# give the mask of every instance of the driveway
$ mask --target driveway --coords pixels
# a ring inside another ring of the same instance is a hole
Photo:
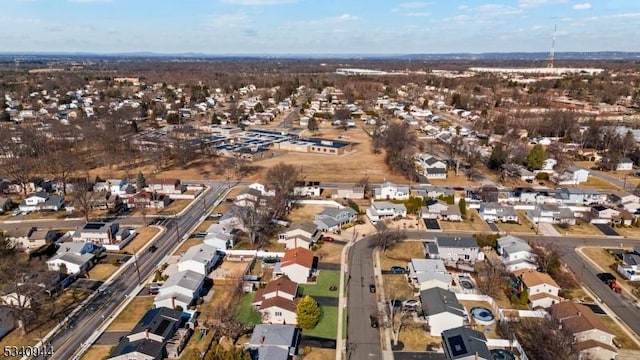
[[[548,236],[563,236],[556,229],[553,225],[554,224],[546,223],[540,223],[536,225],[539,233]]]
[[[486,222],[491,231],[496,232],[500,232],[500,230],[498,226],[493,222],[488,222],[488,221]]]
[[[605,235],[610,236],[619,236],[619,235],[610,225],[606,224],[595,224],[593,225]]]
[[[312,296],[320,306],[338,306],[338,298],[336,297],[316,296]]]

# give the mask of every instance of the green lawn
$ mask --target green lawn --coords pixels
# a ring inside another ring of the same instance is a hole
[[[236,311],[236,319],[244,324],[251,326],[261,323],[261,315],[251,304],[255,296],[255,292],[251,292],[242,296],[237,306]]]
[[[330,297],[338,297],[340,291],[330,291],[329,288],[333,285],[339,287],[340,283],[340,272],[332,270],[320,270],[318,278],[316,284],[302,284],[299,286],[303,295],[317,296]]]
[[[337,329],[338,312],[338,308],[334,306],[324,307],[326,306],[321,306],[321,317],[319,322],[315,328],[311,330],[307,330],[303,331],[303,335],[313,336],[321,338],[330,339],[336,339]]]

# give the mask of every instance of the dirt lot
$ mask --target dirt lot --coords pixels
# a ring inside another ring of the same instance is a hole
[[[292,222],[311,222],[315,219],[315,215],[319,213],[324,210],[327,206],[319,205],[304,205],[295,208],[288,216],[288,219]]]
[[[387,270],[392,266],[398,266],[407,267],[407,262],[414,258],[424,258],[424,249],[423,242],[419,241],[403,241],[403,242],[395,244],[390,247],[384,252],[380,252],[380,257],[381,269]]]
[[[442,341],[440,337],[432,337],[425,329],[425,325],[417,324],[410,320],[407,325],[403,326],[399,335],[399,341],[404,344],[403,350],[408,351],[425,351],[428,345],[434,346],[434,348],[440,348]]]
[[[100,360],[107,359],[111,350],[114,347],[107,345],[92,345],[86,353],[82,357],[83,360]]]
[[[173,215],[177,214],[186,208],[193,200],[183,199],[177,199],[179,200],[174,200],[166,207],[156,212],[157,214],[162,215]]]
[[[334,349],[312,348],[311,347],[311,352],[307,354],[304,355],[304,359],[307,360],[317,360],[334,359],[336,356],[336,350]]]
[[[604,323],[607,327],[615,336],[614,342],[619,345],[622,349],[635,350],[640,350],[640,347],[631,339],[629,337],[610,317],[606,316],[601,316],[600,318]]]
[[[135,229],[138,233],[121,251],[136,252],[143,248],[159,231],[159,229],[154,227],[146,226],[148,227],[139,227]]]
[[[214,284],[216,280],[223,282],[228,279],[236,279],[241,278],[245,271],[246,271],[250,261],[232,261],[226,260],[208,276],[214,280]]]
[[[107,330],[116,330],[129,331],[135,326],[145,313],[153,307],[154,298],[150,296],[143,297],[135,297],[124,310],[109,326]]]
[[[490,231],[490,229],[485,221],[478,214],[477,210],[473,209],[467,209],[467,217],[464,221],[460,222],[439,221],[440,226],[443,231],[452,231],[461,230],[465,231],[486,232]]]
[[[630,237],[636,237],[634,238],[640,237],[640,228],[636,227],[617,227],[613,229],[619,234],[623,236]]]
[[[535,233],[535,229],[536,228],[532,229],[528,222],[523,221],[522,215],[518,215],[520,219],[520,224],[504,223],[497,223],[497,225],[501,231],[508,233],[531,233],[531,234]]]

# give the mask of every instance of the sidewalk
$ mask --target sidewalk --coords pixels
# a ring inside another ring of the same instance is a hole
[[[383,281],[382,280],[382,276],[380,260],[380,251],[377,247],[374,251],[374,275],[379,297],[377,298],[383,300],[378,302],[378,310],[385,314],[383,323],[388,325],[389,321],[387,317],[385,308],[386,304],[386,300]],[[392,323],[391,326],[384,326],[382,343],[383,347],[382,352],[382,356],[384,360],[393,360],[394,358],[391,344],[392,336]]]

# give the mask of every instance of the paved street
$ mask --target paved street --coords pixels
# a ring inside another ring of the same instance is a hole
[[[349,353],[348,360],[382,359],[380,336],[380,329],[370,327],[370,315],[377,315],[377,307],[376,294],[370,293],[368,284],[374,284],[373,251],[369,244],[368,238],[362,238],[355,243],[351,249],[349,257],[349,265],[347,327],[348,332],[347,339],[347,349]]]

